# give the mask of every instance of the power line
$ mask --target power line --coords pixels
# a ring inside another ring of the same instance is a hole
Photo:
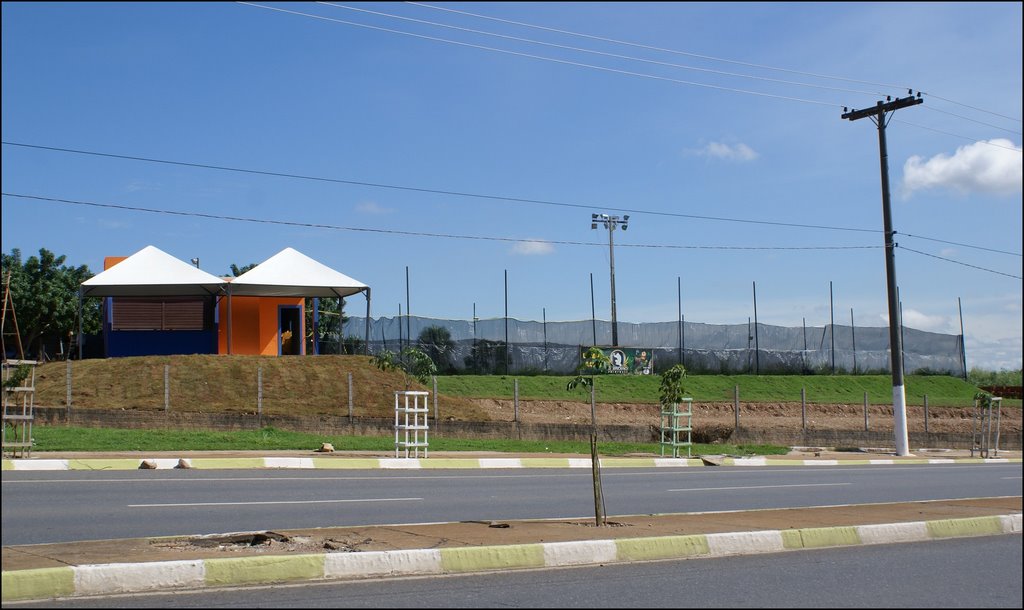
[[[405,2],[408,4],[436,10],[449,12],[531,28],[563,34],[662,52],[750,67],[789,73],[800,75],[869,85],[886,88],[907,89],[907,86],[878,83],[842,77],[825,75],[740,61],[721,58],[689,52],[630,42],[564,30],[504,19],[447,8],[414,2]]]
[[[2,196],[65,204],[187,217],[195,217],[218,220],[299,227],[422,237],[537,244],[585,246],[604,246],[600,243],[558,240],[531,239],[409,231],[333,225],[320,223],[310,223],[213,214],[209,213],[171,210],[114,204],[83,201],[4,192]],[[709,246],[658,244],[620,244],[620,247],[672,249],[741,250],[843,250],[876,249],[882,246],[806,246],[802,247],[786,246],[771,247],[745,246]]]
[[[971,268],[980,270],[1000,275],[1017,279],[1024,279],[1020,276],[1014,275],[993,270],[969,264],[943,257],[927,253],[904,247],[901,247],[902,250],[906,250],[918,254]]]
[[[1009,129],[988,123],[943,110],[926,105],[924,107],[932,111],[937,112],[958,118],[969,121],[1017,135],[1022,135],[1022,132]]]
[[[1021,153],[1023,149],[1000,145],[987,140],[966,136],[945,131],[898,119],[890,119],[893,121],[926,130],[967,140],[985,145]]]
[[[873,96],[885,96],[885,92],[859,90],[778,79],[691,66],[636,57],[553,43],[480,30],[402,16],[327,2],[318,2],[323,5],[407,21],[510,40],[609,57],[707,73],[792,85]]]
[[[483,19],[563,34],[662,52],[726,63],[819,78],[849,82],[887,88],[908,89],[907,86],[880,83],[837,76],[833,76],[740,61],[683,51],[608,38],[510,20],[415,2],[405,2],[409,4],[435,10],[460,14]],[[1017,122],[1021,122],[1021,118],[1015,118],[959,102],[930,93],[921,93],[942,101]]]
[[[69,153],[199,168],[307,180],[389,189],[464,197],[563,207],[592,209],[596,208],[629,213],[725,222],[734,222],[792,227],[876,233],[880,230],[777,222],[692,215],[677,213],[609,207],[600,205],[589,205],[462,192],[330,178],[194,163],[174,161],[142,157],[54,147],[2,141],[2,145]],[[923,236],[902,233],[902,236],[1017,256],[1022,254]]]
[[[326,21],[338,23],[444,43],[490,51],[556,63],[657,80],[744,94],[832,107],[840,107],[843,105],[834,103],[727,87],[659,76],[547,57],[457,41],[398,30],[294,11],[247,2],[237,2],[239,4]]]
[[[579,208],[591,210],[595,208],[633,214],[643,214],[669,217],[801,228],[860,232],[879,233],[878,229],[868,229],[744,219],[706,216],[668,212],[610,207],[598,204],[583,204],[444,190],[398,185],[275,172],[151,158],[46,146],[3,141],[2,145],[129,160],[260,175],[397,190],[501,201],[571,208]]]
[[[208,213],[158,209],[116,204],[111,204],[2,192],[1,196],[73,205],[178,216],[204,218],[208,219],[310,228],[409,236],[514,243],[535,243],[553,245],[594,246],[604,247],[602,243],[558,240],[531,239],[421,232],[360,227],[353,227],[316,223],[310,223],[212,214]],[[746,251],[863,250],[880,248],[883,246],[810,246],[798,247],[792,246],[770,247],[746,246],[710,246],[659,244],[619,244],[620,247],[637,248]],[[902,247],[902,249],[926,256],[980,270],[1017,279],[1021,277]]]
[[[1023,119],[1012,117],[962,103],[936,95],[932,93],[922,92],[922,94],[953,104],[988,114],[1020,123]]]
[[[979,246],[944,240],[913,235],[905,233],[900,233],[901,236],[943,243],[986,251],[1003,254],[1014,256],[1021,257],[1021,253],[1012,252]]]
[[[237,2],[239,4],[326,21],[397,34],[439,42],[518,56],[574,66],[674,83],[771,98],[826,106],[841,107],[842,105],[834,103],[727,87],[623,70],[512,51],[419,34],[398,30],[294,11],[245,2]],[[978,141],[991,146],[987,141],[933,129],[912,123],[904,122],[909,125],[964,139]]]

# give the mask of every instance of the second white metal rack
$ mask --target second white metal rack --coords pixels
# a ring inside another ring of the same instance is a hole
[[[429,392],[423,391],[395,391],[395,457],[419,457],[419,452],[422,447],[424,458],[428,457],[429,433],[429,426],[428,417],[429,411],[428,400]],[[399,456],[403,451],[405,456]]]

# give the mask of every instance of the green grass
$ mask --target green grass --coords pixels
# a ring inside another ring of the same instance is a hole
[[[190,431],[151,429],[106,429],[40,425],[33,428],[34,452],[78,451],[98,452],[181,451],[315,450],[323,443],[331,443],[337,451],[394,451],[394,436],[380,437],[318,435],[281,430],[270,427],[252,431]],[[449,439],[434,437],[430,439],[430,451],[489,451],[515,453],[562,453],[590,455],[589,441],[532,441]],[[786,454],[788,448],[765,445],[696,445],[692,447],[692,454],[765,455]],[[607,443],[599,443],[600,455],[618,456],[636,453],[661,454],[658,443]]]
[[[737,385],[741,402],[800,402],[803,388],[808,402],[821,403],[862,404],[865,392],[872,404],[892,403],[892,381],[890,375],[690,375],[683,379],[686,394],[699,402],[731,402]],[[977,387],[958,378],[934,375],[910,375],[905,378],[907,405],[923,405],[925,394],[931,406],[972,406]],[[658,403],[660,376],[621,376],[605,375],[596,378],[596,398],[598,402]],[[453,375],[437,377],[440,394],[470,398],[512,398],[514,376]],[[586,390],[566,391],[567,376],[518,376],[519,398],[526,400],[586,400]],[[1021,400],[1003,400],[1003,406],[1020,406]]]

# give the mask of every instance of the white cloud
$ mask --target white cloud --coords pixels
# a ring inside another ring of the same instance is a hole
[[[370,214],[387,214],[393,211],[391,208],[384,207],[373,201],[365,201],[356,205],[356,211],[361,213]]]
[[[929,315],[913,309],[905,309],[902,314],[904,327],[907,327],[924,331],[942,333],[953,333],[954,329],[953,324],[953,320],[947,316],[935,315]],[[956,328],[956,334],[959,334]]]
[[[995,139],[985,142],[979,142],[958,148],[954,155],[939,154],[927,160],[915,155],[909,158],[904,165],[903,197],[907,198],[915,191],[933,188],[948,189],[962,194],[981,193],[1000,195],[1020,194],[1022,190],[1022,178],[1021,147],[1005,139]]]
[[[759,157],[758,153],[747,145],[742,143],[732,145],[716,142],[712,142],[698,151],[700,155],[719,159],[723,159],[733,161],[751,161]]]
[[[554,248],[552,244],[544,241],[531,240],[517,243],[512,249],[513,254],[530,255],[546,255],[554,252]]]

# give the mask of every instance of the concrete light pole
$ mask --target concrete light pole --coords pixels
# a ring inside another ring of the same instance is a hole
[[[598,229],[598,224],[602,224],[608,231],[609,243],[611,313],[612,347],[619,347],[618,336],[616,306],[615,276],[614,263],[614,247],[613,232],[617,226],[621,225],[621,229],[625,231],[628,227],[628,223],[629,215],[624,215],[621,219],[617,216],[612,216],[605,214],[592,214],[591,225],[591,229]]]

